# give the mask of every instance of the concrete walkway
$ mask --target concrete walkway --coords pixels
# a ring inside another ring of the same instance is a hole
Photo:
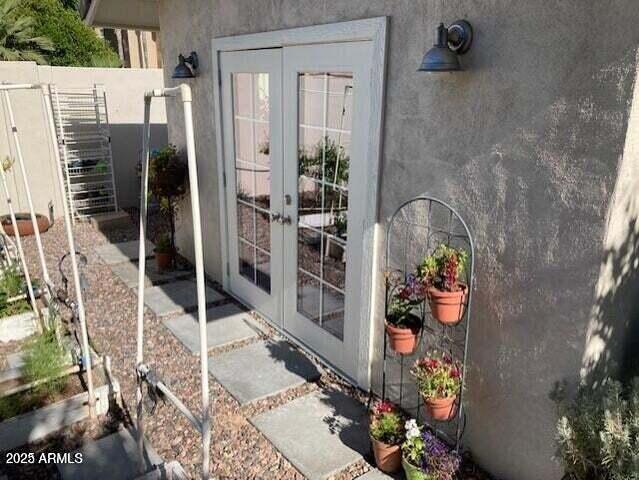
[[[309,358],[283,339],[266,339],[260,324],[223,294],[207,286],[207,302],[216,304],[207,310],[207,345],[212,351],[209,355],[209,373],[243,406],[320,379],[320,370]],[[321,389],[288,402],[250,418],[250,422],[308,479],[324,479],[345,469],[368,453],[369,445],[367,412],[364,405],[343,393],[335,390]],[[178,339],[189,353],[199,355],[199,330],[197,322],[196,286],[193,279],[165,280],[147,274],[145,294],[145,304],[162,320],[162,324]],[[126,242],[127,245],[117,244],[102,249],[100,255],[125,284],[137,292],[133,279],[138,271],[134,261],[138,251],[132,245],[138,242]],[[220,347],[225,347],[223,352],[214,351]],[[115,258],[123,261],[112,262]]]

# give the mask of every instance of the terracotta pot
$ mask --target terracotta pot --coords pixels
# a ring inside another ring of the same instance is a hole
[[[16,221],[20,237],[32,235],[35,233],[29,212],[28,213],[15,213]],[[8,236],[15,236],[13,225],[9,215],[4,215],[1,220],[3,229]],[[47,231],[50,226],[49,219],[43,215],[39,214],[36,214],[36,218],[39,232],[42,233]]]
[[[433,480],[432,476],[423,472],[419,467],[415,466],[409,463],[403,456],[401,462],[407,480]]]
[[[172,266],[173,252],[155,252],[155,259],[158,270],[169,270]]]
[[[371,437],[372,447],[377,467],[382,471],[386,473],[392,473],[397,471],[400,467],[402,457],[401,452],[400,445],[388,445]]]
[[[443,421],[447,421],[451,419],[455,416],[457,410],[456,401],[457,397],[455,395],[454,397],[434,399],[428,399],[424,398],[424,404],[427,414],[434,420]]]
[[[455,324],[459,322],[463,316],[467,291],[467,286],[464,284],[460,284],[460,290],[455,292],[450,292],[442,291],[433,287],[428,288],[428,296],[431,313],[433,317],[441,323],[446,325]]]
[[[392,350],[400,354],[409,354],[413,353],[416,347],[420,329],[402,328],[395,327],[387,322],[384,323],[389,336],[389,344]]]

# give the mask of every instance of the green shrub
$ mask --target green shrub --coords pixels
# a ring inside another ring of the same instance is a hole
[[[5,269],[0,278],[0,290],[10,298],[24,293],[24,280],[22,274],[18,268],[15,265]]]
[[[63,347],[59,344],[53,331],[47,331],[30,342],[27,348],[22,372],[26,382],[33,382],[54,377],[58,377],[39,385],[33,389],[34,394],[47,396],[55,393],[63,389],[66,384],[67,377],[59,377],[66,366],[67,360],[66,353]]]
[[[639,480],[639,377],[629,387],[623,388],[620,382],[612,381],[597,391],[582,386],[573,399],[569,399],[565,393],[565,386],[560,386],[554,393],[553,397],[557,403],[560,416],[557,425],[556,441],[558,446],[557,455],[564,467],[567,477],[572,480]]]
[[[72,8],[66,8],[60,0],[22,0],[19,9],[34,19],[33,28],[35,35],[48,38],[52,41],[54,48],[52,52],[45,52],[45,57],[51,65],[63,66],[106,67],[118,67],[122,65],[117,54],[96,33],[90,26],[84,24],[77,11]]]

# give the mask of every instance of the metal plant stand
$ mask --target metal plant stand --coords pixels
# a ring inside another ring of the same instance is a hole
[[[399,355],[388,346],[388,335],[384,333],[382,388],[382,398],[396,403],[400,408],[431,428],[437,435],[459,451],[466,422],[464,406],[464,383],[466,376],[466,361],[473,289],[474,251],[473,239],[463,218],[450,206],[442,201],[427,195],[421,195],[404,202],[390,217],[386,234],[386,278],[385,315],[388,311],[391,276],[399,275],[404,282],[424,257],[432,253],[439,244],[465,249],[469,256],[463,280],[469,288],[465,300],[464,312],[459,322],[452,326],[445,326],[431,316],[427,298],[421,315],[422,327],[417,347],[411,355]],[[457,414],[448,421],[436,421],[428,417],[423,408],[423,401],[418,392],[410,370],[415,361],[433,349],[450,355],[462,364],[462,386],[457,398]]]

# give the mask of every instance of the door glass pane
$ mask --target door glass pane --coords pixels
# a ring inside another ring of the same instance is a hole
[[[269,114],[269,74],[259,73],[234,73],[233,78],[233,100],[236,201],[239,262],[239,271],[241,275],[270,294],[270,254],[271,250],[270,237],[270,216],[269,212],[271,191],[270,179]]]
[[[353,75],[349,73],[307,72],[298,75],[299,100],[298,139],[298,214],[297,311],[342,341],[344,330],[344,305],[347,240],[348,183],[353,96]]]

